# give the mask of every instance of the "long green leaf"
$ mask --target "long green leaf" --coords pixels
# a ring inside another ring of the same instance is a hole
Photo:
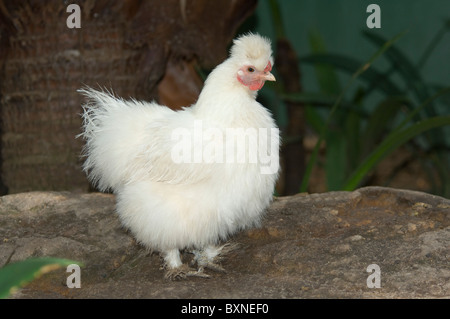
[[[345,181],[346,172],[345,169],[347,161],[347,141],[343,135],[342,131],[334,130],[329,130],[326,139],[326,157],[325,168],[327,187],[328,191],[332,191],[339,190],[342,185]]]
[[[295,93],[280,93],[280,97],[285,100],[289,102],[301,103],[315,105],[332,105],[336,99],[336,96],[328,94],[323,93],[305,92],[297,92]]]
[[[347,163],[340,169],[344,172],[345,176],[348,176],[348,171],[354,167],[359,163],[361,150],[360,136],[362,117],[357,113],[350,110],[347,115],[345,122],[345,133],[346,149],[344,150],[346,153]],[[346,178],[345,177],[344,177],[339,186],[340,190]]]
[[[386,51],[386,56],[390,61],[393,66],[399,73],[403,79],[410,89],[412,89],[418,100],[419,101],[424,101],[430,98],[427,87],[425,83],[422,79],[418,69],[410,60],[410,59],[397,48],[393,46]],[[381,36],[372,32],[363,32],[364,36],[374,43],[376,45],[382,45],[386,40]],[[437,116],[433,108],[427,108],[427,116]]]
[[[337,138],[337,132],[334,132],[326,136],[327,146],[325,169],[328,189],[337,189],[345,176],[345,172],[336,168],[346,163],[345,162],[345,151],[342,149],[345,148],[345,140],[343,143],[342,135]],[[342,90],[337,74],[333,66],[330,65],[315,63],[314,68],[320,91],[325,95],[338,95]],[[327,50],[324,41],[318,30],[314,29],[309,32],[309,40],[311,51],[317,54],[324,54]],[[330,100],[327,105],[333,105],[335,99]],[[324,129],[325,125],[322,125],[322,129]]]
[[[445,87],[426,100],[418,107],[414,109],[414,111],[409,114],[408,115],[402,122],[399,126],[398,128],[400,128],[404,126],[412,119],[423,109],[428,106],[432,104],[430,103],[441,96],[444,96],[450,92],[450,87]]]
[[[300,103],[311,106],[320,107],[332,108],[337,98],[336,96],[330,95],[324,93],[306,92],[300,92],[296,93],[280,93],[279,95],[284,101],[296,103]],[[346,116],[347,112],[353,112],[357,114],[363,118],[367,118],[371,115],[367,111],[362,109],[359,105],[348,101],[342,101],[340,107],[344,114],[344,121]]]
[[[430,42],[425,48],[416,66],[420,69],[423,67],[433,51],[438,45],[444,36],[446,32],[450,31],[450,19],[447,19],[442,26],[435,35],[431,38]]]
[[[396,130],[377,147],[355,171],[344,186],[344,190],[350,191],[355,189],[370,170],[374,168],[381,160],[387,156],[394,150],[414,137],[419,135],[428,130],[446,125],[450,125],[450,116],[444,117],[435,117],[423,120],[408,127],[402,130]]]
[[[271,15],[272,16],[273,26],[275,30],[276,38],[278,39],[285,38],[286,34],[283,23],[283,20],[279,4],[277,0],[270,0],[269,3]]]
[[[319,86],[321,92],[328,94],[334,95],[338,95],[342,89],[336,73],[333,66],[324,64],[316,63],[314,66],[315,71]],[[315,54],[326,54],[327,50],[323,39],[318,31],[315,29],[309,32],[309,41],[311,50]]]
[[[450,92],[445,92],[439,99],[439,103],[448,104],[446,105],[450,106]],[[448,88],[443,85],[439,84],[429,84],[429,86],[431,89],[433,93],[435,93],[446,89]]]
[[[309,55],[301,58],[300,61],[302,63],[315,64],[325,64],[330,65],[334,67],[339,70],[352,74],[357,71],[362,64],[362,62],[356,59],[343,55],[337,54],[319,53],[317,54]],[[399,95],[401,91],[395,83],[394,83],[387,77],[381,72],[376,70],[375,68],[369,68],[361,77],[361,79],[371,84],[375,82],[377,87],[386,94],[391,95]]]
[[[304,114],[306,119],[306,121],[312,128],[314,130],[317,132],[320,132],[324,130],[325,122],[323,118],[316,109],[315,110],[312,106],[306,105]]]
[[[81,263],[65,259],[55,258],[31,258],[26,260],[10,264],[0,269],[0,298],[5,298],[7,297],[16,290],[25,285],[34,279],[50,271],[72,264],[79,264]]]
[[[401,106],[406,102],[405,98],[401,97],[389,97],[378,104],[368,120],[366,127],[363,133],[360,138],[360,141],[362,153],[361,159],[370,153],[370,152],[375,146],[382,138],[387,129],[389,129],[390,125],[393,121],[395,117],[401,110]]]
[[[369,68],[375,60],[379,57],[401,37],[402,37],[404,33],[401,33],[385,43],[375,53],[367,62],[360,66],[356,72],[352,76],[343,90],[339,96],[336,100],[328,116],[324,129],[319,136],[318,141],[315,146],[312,153],[305,170],[305,174],[301,185],[300,192],[305,192],[308,186],[310,177],[314,166],[317,161],[318,152],[321,144],[323,140],[326,135],[326,128],[330,122],[335,112],[339,106],[345,94],[355,80]]]

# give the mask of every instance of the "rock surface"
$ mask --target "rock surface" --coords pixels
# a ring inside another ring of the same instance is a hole
[[[334,192],[277,198],[268,211],[262,227],[241,232],[231,239],[241,245],[221,262],[227,270],[226,274],[209,272],[211,279],[194,278],[178,281],[169,281],[164,278],[158,254],[149,252],[135,242],[132,236],[122,228],[114,211],[114,196],[100,193],[78,194],[63,192],[31,192],[0,197],[0,266],[31,257],[45,256],[62,257],[83,262],[80,289],[66,287],[66,279],[70,274],[61,269],[48,273],[17,292],[12,298],[412,298],[450,298],[450,200],[420,192],[368,186],[352,192]],[[380,266],[381,288],[368,288],[366,279],[373,274],[366,269],[371,263]],[[187,263],[193,256],[185,252],[183,258]]]

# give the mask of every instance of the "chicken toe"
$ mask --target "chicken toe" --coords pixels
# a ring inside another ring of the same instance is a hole
[[[185,279],[188,277],[192,277],[209,278],[210,276],[204,273],[203,270],[196,270],[192,268],[185,264],[182,264],[181,266],[174,268],[168,268],[166,269],[165,278],[171,280],[180,280]]]
[[[165,277],[166,279],[175,280],[185,279],[187,277],[194,277],[209,278],[209,275],[205,274],[202,269],[196,270],[191,268],[187,265],[182,263],[180,253],[178,249],[173,249],[163,253],[164,263],[163,269],[166,269]]]
[[[218,263],[223,259],[225,255],[237,248],[238,245],[235,243],[229,243],[229,242],[221,246],[214,246],[212,245],[200,250],[194,250],[193,252],[194,256],[193,263],[197,263],[198,267],[199,267],[199,271],[203,271],[206,268],[218,272],[226,272],[226,270]]]

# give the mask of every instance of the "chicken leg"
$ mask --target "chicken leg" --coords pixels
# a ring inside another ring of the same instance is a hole
[[[205,278],[209,278],[209,276],[203,273],[203,270],[196,270],[191,268],[187,265],[182,263],[180,253],[178,249],[173,249],[167,251],[163,253],[164,264],[163,268],[166,269],[165,278],[173,280],[183,279],[190,276],[193,276]]]
[[[224,256],[236,248],[237,248],[237,244],[233,243],[227,243],[221,246],[217,246],[211,245],[203,249],[199,250],[193,250],[192,252],[194,255],[193,263],[197,263],[198,267],[198,272],[203,272],[205,268],[207,268],[217,272],[227,272],[218,262],[222,260]]]

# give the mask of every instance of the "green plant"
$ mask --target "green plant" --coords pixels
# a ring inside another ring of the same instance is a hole
[[[32,258],[22,261],[10,264],[7,265],[0,269],[0,298],[6,298],[16,290],[42,275],[50,271],[72,264],[80,264],[77,262],[65,259],[45,257],[46,258]]]
[[[408,148],[415,158],[418,158],[429,175],[438,176],[439,180],[434,185],[432,192],[445,196],[450,196],[450,172],[449,168],[450,150],[450,142],[446,136],[445,127],[450,125],[450,116],[442,114],[436,106],[440,102],[448,105],[449,88],[442,85],[431,85],[425,82],[420,73],[420,68],[430,56],[433,49],[445,30],[449,29],[448,21],[426,48],[418,64],[413,63],[394,45],[405,33],[388,40],[370,32],[364,32],[364,36],[379,48],[365,63],[353,57],[327,53],[324,44],[318,32],[310,34],[310,43],[312,54],[300,59],[300,63],[308,63],[314,66],[319,87],[319,92],[305,92],[293,94],[277,91],[283,100],[304,103],[307,122],[320,136],[308,163],[300,191],[307,191],[312,168],[319,163],[318,156],[319,146],[325,141],[326,149],[324,164],[328,190],[352,190],[359,186],[363,185],[369,174],[385,158],[401,146]],[[384,72],[374,67],[373,63],[383,56],[392,66]],[[372,108],[367,104],[371,103],[370,96],[375,92],[381,93],[383,100]],[[343,89],[336,71],[350,73],[351,77]],[[400,86],[393,78],[399,75],[404,87]],[[430,170],[436,170],[438,174],[433,174]]]

